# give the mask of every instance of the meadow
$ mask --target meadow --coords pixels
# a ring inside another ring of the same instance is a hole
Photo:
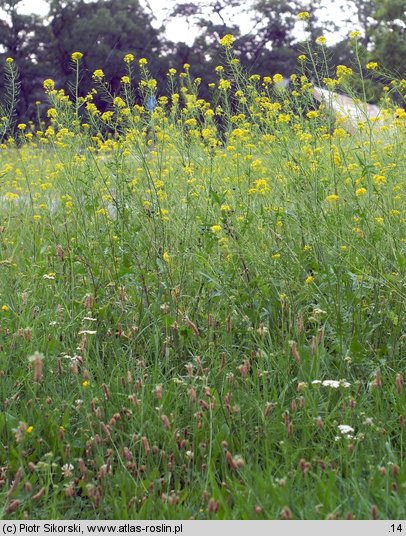
[[[191,75],[192,67],[168,70],[167,92],[159,91],[145,59],[124,56],[121,93],[113,95],[101,69],[93,73],[94,91],[82,96],[80,88],[82,53],[72,53],[73,86],[65,91],[48,78],[43,84],[49,109],[35,122],[19,123],[12,137],[4,135],[0,155],[0,519],[400,519],[405,516],[405,248],[405,110],[392,102],[392,94],[406,92],[405,80],[390,81],[382,104],[384,121],[364,120],[351,135],[325,105],[315,104],[309,68],[313,67],[315,55],[302,56],[288,90],[281,86],[282,75],[262,78],[243,73],[233,52],[231,35],[222,39],[225,63],[215,68],[219,81],[210,85],[211,99],[198,96],[203,81]],[[357,72],[341,65],[335,77],[316,81],[337,91],[348,91]],[[16,68],[11,58],[6,64],[10,95],[16,87]]]

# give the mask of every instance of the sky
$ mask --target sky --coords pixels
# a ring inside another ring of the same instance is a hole
[[[156,19],[154,25],[158,27],[165,23],[165,31],[167,38],[175,42],[182,41],[188,44],[192,44],[196,35],[196,29],[192,21],[188,21],[179,17],[175,18],[168,18],[168,16],[176,4],[185,2],[191,0],[140,0],[142,4],[146,5],[150,7]],[[337,32],[333,34],[327,34],[329,44],[333,44],[343,39],[351,31],[357,29],[357,20],[353,15],[350,25],[344,25],[344,21],[345,15],[340,7],[344,2],[329,0],[322,0],[322,8],[318,15],[321,22],[330,20],[334,20],[341,29]],[[24,0],[22,3],[21,12],[30,13],[47,14],[47,3],[43,0]],[[241,29],[242,33],[248,33],[253,30],[253,24],[246,15],[236,16],[235,20]],[[298,37],[301,37],[300,28],[298,28]],[[199,4],[199,0],[195,1]]]

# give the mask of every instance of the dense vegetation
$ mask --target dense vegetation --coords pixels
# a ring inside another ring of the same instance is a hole
[[[317,60],[312,50],[298,60],[300,74],[292,76],[289,90],[280,85],[283,76],[247,76],[233,52],[233,36],[223,37],[224,64],[216,67],[209,101],[199,97],[200,81],[191,77],[189,64],[181,73],[169,69],[167,94],[159,94],[146,59],[127,54],[121,62],[121,90],[114,95],[100,68],[93,73],[94,91],[81,91],[82,52],[72,53],[73,91],[65,92],[50,78],[43,83],[49,102],[47,121],[20,123],[13,138],[9,133],[17,74],[14,60],[5,62],[7,94],[0,157],[0,518],[135,518],[300,518],[403,518],[405,499],[405,246],[405,111],[391,103],[405,93],[405,80],[394,79],[385,89],[382,116],[377,122],[366,117],[352,136],[326,106],[315,105],[308,69]],[[344,66],[318,83],[349,91],[353,80],[364,87],[364,64],[359,74]],[[323,39],[318,39],[318,57],[324,57]],[[377,64],[370,63],[366,72],[376,74]],[[94,96],[106,99],[101,111]],[[355,32],[350,41],[356,50],[358,36]]]

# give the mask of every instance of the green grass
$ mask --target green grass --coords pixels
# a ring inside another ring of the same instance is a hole
[[[30,126],[20,128],[18,139],[5,142],[0,151],[0,341],[0,518],[50,519],[253,519],[402,518],[405,514],[405,337],[404,115],[389,108],[386,114],[393,126],[366,122],[358,134],[350,136],[322,111],[307,118],[311,89],[305,79],[297,84],[298,96],[248,79],[230,63],[235,87],[216,90],[211,103],[195,99],[196,84],[185,74],[179,96],[163,100],[153,114],[133,105],[128,87],[105,119],[91,107],[84,127],[77,118],[83,101],[74,106],[48,86],[53,130]],[[154,89],[144,65],[141,92]],[[311,382],[336,380],[334,386]],[[340,425],[354,429],[342,434]]]

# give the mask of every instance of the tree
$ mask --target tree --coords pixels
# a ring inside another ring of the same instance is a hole
[[[302,0],[252,0],[248,3],[241,0],[209,0],[204,2],[194,3],[184,3],[177,6],[171,16],[188,17],[200,30],[191,48],[194,54],[198,54],[201,59],[202,57],[207,69],[210,63],[216,62],[220,55],[219,40],[224,34],[231,33],[237,38],[233,49],[249,72],[264,74],[270,74],[281,71],[286,74],[294,69],[296,51],[294,46],[295,38],[294,31],[297,13],[305,8]],[[238,22],[243,17],[252,22],[252,30],[246,33],[242,33]]]
[[[370,31],[372,46],[372,57],[387,69],[400,77],[404,77],[406,72],[405,66],[406,48],[406,41],[405,37],[406,29],[406,10],[404,0],[375,0],[375,10],[373,16],[376,23]]]
[[[358,17],[358,26],[362,31],[363,35],[360,42],[364,47],[368,54],[369,59],[377,61],[388,70],[403,77],[405,73],[404,60],[406,53],[406,42],[405,38],[406,24],[406,12],[404,0],[350,0],[345,3],[349,8]],[[344,49],[343,44],[338,47]]]
[[[9,56],[13,58],[20,72],[25,73],[21,80],[20,97],[18,105],[18,111],[19,115],[30,115],[34,107],[33,88],[35,89],[43,67],[38,61],[38,52],[43,50],[45,44],[49,38],[49,33],[47,28],[43,23],[43,18],[34,14],[26,15],[19,13],[19,8],[22,0],[0,0],[0,10],[3,14],[0,20],[0,46],[4,51],[2,55],[4,59]]]
[[[84,54],[82,64],[84,68],[80,91],[86,92],[90,89],[92,72],[96,69],[103,68],[115,91],[119,88],[121,77],[124,73],[123,56],[130,51],[139,58],[144,56],[148,58],[154,71],[162,75],[165,69],[163,57],[167,51],[167,45],[161,30],[154,28],[152,15],[143,8],[138,0],[49,0],[49,14],[45,17],[21,14],[19,9],[23,0],[0,0],[0,10],[5,14],[0,20],[0,46],[4,51],[4,58],[11,55],[22,74],[20,98],[18,113],[26,118],[35,116],[35,101],[43,98],[42,82],[46,78],[54,78],[58,86],[66,88],[72,76],[72,68],[71,56],[72,52],[79,51]]]
[[[46,51],[47,58],[51,59],[55,69],[55,77],[63,88],[71,74],[71,53],[77,50],[84,54],[82,63],[88,75],[82,83],[83,90],[87,90],[89,86],[92,72],[96,69],[102,68],[111,82],[114,89],[119,87],[121,77],[124,73],[123,56],[131,51],[138,58],[146,56],[155,68],[161,71],[161,56],[165,48],[165,41],[162,37],[160,31],[152,27],[152,16],[143,9],[138,0],[101,0],[90,2],[82,0],[50,0],[50,27],[52,35],[52,40]]]

